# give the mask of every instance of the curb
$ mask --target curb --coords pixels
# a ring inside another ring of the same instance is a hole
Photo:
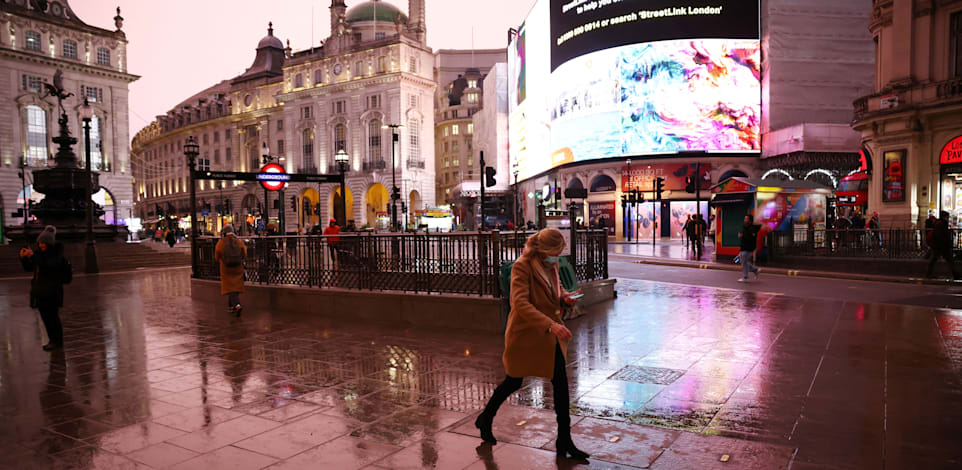
[[[759,266],[767,274],[777,274],[792,277],[809,277],[866,281],[902,283],[908,283],[920,285],[929,285],[950,286],[959,285],[959,282],[948,280],[929,279],[912,277],[901,277],[827,271],[799,270],[773,267]],[[707,269],[740,272],[742,268],[738,265],[729,265],[712,262],[707,262],[684,260],[675,260],[640,256],[620,255],[613,255],[608,256],[624,256],[636,264],[641,264],[691,268],[696,269]]]

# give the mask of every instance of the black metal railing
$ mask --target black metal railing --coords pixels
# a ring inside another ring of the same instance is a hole
[[[498,279],[501,263],[518,259],[523,251],[525,241],[533,232],[473,232],[442,234],[342,234],[338,236],[291,236],[242,238],[249,250],[245,263],[245,278],[248,283],[365,290],[465,294],[497,297],[501,295]],[[607,237],[605,231],[579,231],[576,236],[574,268],[579,281],[592,281],[607,278]],[[214,249],[219,239],[203,237],[197,240],[198,262],[195,272],[199,279],[219,280],[219,264],[214,258]]]
[[[781,255],[868,258],[911,259],[925,258],[929,253],[928,230],[905,229],[873,230],[869,229],[849,230],[829,230],[797,229],[792,231],[770,232],[766,238],[766,244],[774,257]],[[962,251],[962,230],[952,230],[952,250],[957,253]]]

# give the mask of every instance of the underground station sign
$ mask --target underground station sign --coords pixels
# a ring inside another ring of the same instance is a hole
[[[270,163],[261,168],[259,172],[198,171],[193,172],[194,179],[229,181],[248,181],[259,182],[266,190],[275,191],[282,190],[287,182],[326,183],[341,183],[342,179],[341,175],[299,174],[288,174],[281,165]]]

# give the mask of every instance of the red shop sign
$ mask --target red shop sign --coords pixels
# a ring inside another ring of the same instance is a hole
[[[962,163],[962,136],[959,136],[948,142],[943,148],[940,155],[940,164],[945,165]]]

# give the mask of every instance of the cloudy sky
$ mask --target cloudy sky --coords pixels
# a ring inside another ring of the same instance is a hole
[[[143,77],[130,86],[130,119],[131,137],[152,120],[189,96],[220,81],[240,74],[252,63],[257,42],[265,35],[268,21],[274,21],[275,35],[285,42],[289,39],[293,50],[306,49],[329,35],[330,0],[171,0],[159,1],[137,0],[72,0],[70,5],[80,18],[88,24],[112,30],[116,7],[120,6],[129,45],[128,52],[129,72]],[[506,46],[506,30],[521,24],[536,0],[485,0],[469,2],[462,0],[427,0],[426,10],[429,46],[435,49],[470,49],[473,43],[475,48],[498,48]],[[407,0],[382,0],[407,11]],[[357,4],[362,0],[347,0],[348,7]]]

